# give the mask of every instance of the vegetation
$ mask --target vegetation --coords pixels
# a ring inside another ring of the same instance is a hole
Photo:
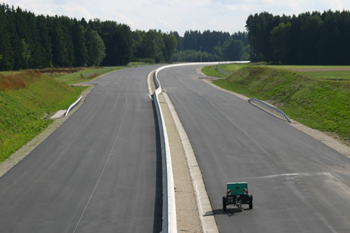
[[[206,75],[212,77],[216,77],[225,78],[225,75],[221,73],[217,70],[217,66],[215,65],[211,65],[213,66],[207,66],[203,67],[201,71]]]
[[[174,61],[179,62],[196,62],[217,61],[226,60],[232,61],[249,60],[249,44],[247,34],[246,32],[241,32],[235,33],[231,35],[227,32],[222,32],[212,31],[207,30],[202,33],[199,31],[186,31],[183,37],[179,36],[178,32],[173,32],[176,38],[177,42],[176,52],[174,56]]]
[[[312,72],[307,72],[308,75],[311,75],[318,78],[325,79],[343,80],[350,80],[350,71],[310,71]]]
[[[264,100],[268,100],[274,104],[278,105],[280,109],[293,119],[302,123],[312,128],[324,131],[337,133],[343,139],[350,140],[350,107],[348,100],[350,97],[350,81],[344,81],[324,80],[310,76],[306,74],[294,71],[257,66],[247,66],[238,70],[226,79],[217,80],[213,83],[228,90],[243,94],[249,97],[253,97]]]
[[[123,69],[126,67],[99,67],[101,68],[89,69],[85,69],[75,72],[58,76],[54,75],[54,79],[58,81],[63,82],[68,84],[72,84],[84,82],[89,81],[103,74],[113,71]]]
[[[350,65],[350,45],[349,41],[350,35],[350,11],[340,11],[332,12],[330,10],[321,14],[320,12],[308,12],[295,16],[275,16],[266,12],[249,16],[246,22],[246,26],[248,33],[248,38],[250,43],[251,57],[251,61],[264,61],[287,64],[322,65]]]
[[[176,62],[185,62],[183,61],[190,62],[203,62],[220,61],[221,59],[218,55],[214,55],[206,52],[197,51],[193,50],[182,50],[184,51],[179,51],[174,54],[173,61]]]
[[[4,4],[0,5],[0,70],[36,69],[50,67],[71,67],[94,66],[115,66],[126,65],[131,61],[156,63],[163,62],[172,62],[172,58],[176,47],[176,41],[175,36],[171,33],[162,33],[161,31],[151,30],[147,32],[137,30],[133,33],[129,26],[124,24],[119,24],[113,21],[101,21],[97,19],[87,21],[83,17],[81,20],[71,19],[65,16],[46,16],[41,15],[37,16],[33,13],[25,11],[18,7],[16,9]]]
[[[157,63],[165,63],[163,62],[171,63],[173,58],[173,57],[177,44],[175,37],[172,33],[166,34],[168,33],[162,33],[160,29],[159,31],[153,30],[149,30],[148,32],[137,30],[133,33],[133,39],[134,43],[133,47],[135,51],[132,60],[134,62]]]
[[[4,76],[0,74],[0,163],[42,131],[53,121],[47,118],[54,112],[61,109],[67,109],[70,104],[74,102],[85,87],[72,87],[41,74],[40,72],[28,71],[12,75]]]

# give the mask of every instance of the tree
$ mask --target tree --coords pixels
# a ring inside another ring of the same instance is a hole
[[[35,65],[34,66],[38,68],[45,67],[50,67],[53,65],[52,62],[52,47],[50,38],[49,34],[49,30],[47,25],[48,23],[46,18],[42,15],[41,15],[37,17],[37,26],[38,34],[40,35],[39,40],[40,46],[39,50],[36,54],[34,59],[38,62],[33,64]]]
[[[86,33],[86,37],[87,57],[87,65],[90,66],[97,66],[101,64],[106,54],[105,52],[106,48],[102,39],[95,30],[88,29]]]
[[[83,26],[79,24],[75,18],[74,23],[72,29],[72,37],[74,49],[75,64],[73,65],[78,66],[85,66],[87,62],[87,52],[85,34],[85,30]]]
[[[53,57],[53,65],[56,67],[62,67],[69,66],[69,57],[67,45],[65,42],[64,34],[63,30],[60,25],[57,18],[55,18],[51,34],[52,41]]]
[[[224,54],[225,59],[232,61],[240,61],[242,56],[243,55],[245,51],[245,47],[243,42],[239,40],[233,40],[227,48],[225,49]]]
[[[165,60],[165,62],[171,63],[173,58],[174,53],[177,46],[177,41],[175,35],[171,33],[168,34],[164,33],[162,38],[164,42],[163,56]]]
[[[26,43],[24,38],[23,40],[22,38],[22,47],[21,45],[22,56],[20,60],[19,61],[19,65],[21,68],[25,68],[25,70],[28,66],[29,61],[31,57],[31,51],[29,49],[29,44]]]
[[[5,13],[7,7],[5,5],[1,5],[0,12],[0,57],[1,55],[0,64],[0,70],[8,70],[12,69],[13,65],[13,54],[9,30],[9,26],[6,14]]]
[[[290,50],[289,47],[290,41],[289,43],[291,32],[291,23],[289,22],[286,24],[282,22],[276,27],[271,31],[271,35],[270,40],[271,44],[271,48],[273,51],[273,56],[274,60],[278,63],[280,62],[285,63]]]

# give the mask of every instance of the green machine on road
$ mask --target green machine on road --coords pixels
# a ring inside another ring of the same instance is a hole
[[[242,209],[242,204],[248,204],[250,209],[254,208],[253,207],[253,197],[252,195],[248,195],[248,186],[247,182],[234,182],[232,183],[227,183],[226,194],[227,195],[223,197],[223,210],[226,210],[227,205],[232,204],[236,206],[237,208]]]

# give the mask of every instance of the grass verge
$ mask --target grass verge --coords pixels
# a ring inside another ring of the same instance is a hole
[[[53,121],[48,118],[56,111],[62,109],[67,109],[77,98],[86,87],[73,87],[57,81],[39,72],[29,71],[14,74],[5,77],[0,74],[0,162],[2,162],[34,137],[40,133]],[[17,86],[19,79],[21,84],[26,84]]]
[[[336,133],[343,140],[350,140],[350,104],[348,100],[350,99],[350,81],[345,81],[323,80],[299,72],[272,68],[255,66],[248,66],[238,70],[226,79],[218,80],[213,83],[225,89],[239,93],[249,97],[253,97],[264,100],[268,100],[283,111],[293,119],[309,127],[323,131]]]
[[[202,72],[208,76],[213,77],[218,77],[225,78],[224,74],[222,74],[217,70],[217,66],[215,65],[211,65],[213,66],[205,66],[202,68]]]
[[[343,80],[349,80],[350,82],[350,71],[311,71],[306,73],[309,75],[311,75],[318,78],[323,79]]]
[[[76,72],[59,76],[53,77],[55,80],[69,84],[73,84],[85,82],[89,81],[101,75],[109,72],[118,70],[126,68],[127,67],[100,67],[102,68],[90,69],[83,70]]]

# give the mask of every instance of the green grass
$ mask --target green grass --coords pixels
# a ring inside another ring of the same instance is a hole
[[[222,88],[242,94],[251,98],[253,97],[264,100],[272,100],[283,111],[291,118],[312,128],[328,132],[333,132],[339,135],[343,140],[350,140],[350,81],[344,81],[324,80],[310,76],[300,72],[256,66],[249,66],[241,69],[232,74],[229,78],[215,81],[214,83]]]
[[[218,77],[225,78],[225,75],[220,73],[217,69],[217,66],[215,65],[211,66],[207,66],[203,67],[201,71],[206,75],[212,77]]]
[[[220,65],[220,68],[227,71],[236,71],[244,67],[252,65],[249,63],[235,63],[233,64],[224,64]]]
[[[308,71],[311,69],[329,69],[346,68],[350,69],[350,66],[329,66],[319,65],[321,66],[313,65],[272,65],[253,63],[246,63],[242,64],[228,64],[220,65],[220,68],[224,70],[224,71],[233,72],[247,66],[252,67],[264,67],[280,69],[287,70],[297,70],[306,74],[313,76],[317,78],[324,79],[346,80],[350,79],[350,71]],[[209,76],[220,77],[224,78],[224,75],[220,74],[216,69],[216,65],[214,66],[209,66],[202,68],[202,72]]]
[[[343,80],[350,80],[350,71],[311,71],[313,72],[308,72],[305,74],[311,75],[318,78],[322,79],[326,79]]]
[[[5,75],[3,76],[13,75],[21,72],[23,71],[1,71],[0,74]]]
[[[23,80],[30,78],[29,86],[23,88],[19,88],[15,90],[0,91],[0,162],[3,161],[29,141],[44,130],[52,121],[48,117],[58,110],[63,109],[67,109],[78,97],[86,87],[72,87],[60,82],[58,82],[47,76],[36,72],[26,72],[21,74]]]
[[[350,66],[334,66],[316,65],[258,65],[260,66],[272,68],[283,69],[288,69],[292,70],[299,69],[297,70],[308,69],[319,69],[336,68],[350,68]],[[254,66],[254,63],[253,64]]]
[[[101,75],[109,72],[118,70],[126,68],[127,67],[102,67],[104,68],[90,69],[84,70],[77,72],[76,72],[69,74],[64,75],[57,77],[53,77],[55,80],[69,84],[72,84],[86,82],[91,80]]]

